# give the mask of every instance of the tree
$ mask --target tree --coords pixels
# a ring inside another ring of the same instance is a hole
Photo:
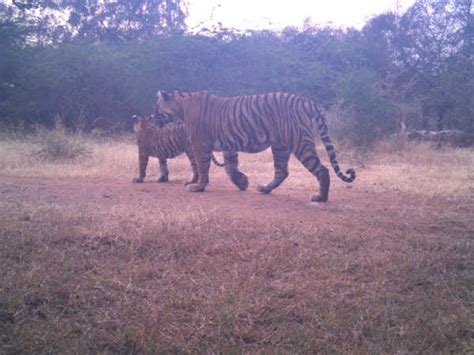
[[[416,83],[413,73],[402,67],[397,59],[396,42],[400,32],[400,19],[397,14],[389,12],[377,16],[369,20],[362,30],[364,54],[367,61],[367,65],[374,70],[377,75],[376,82],[376,87],[378,92],[389,105],[397,133],[401,133],[407,129],[408,123],[408,118],[411,113],[417,111],[416,105],[409,99],[409,95]]]
[[[448,118],[447,114],[455,108],[466,94],[472,96],[472,85],[473,71],[467,74],[465,80],[455,83],[454,78],[458,78],[463,68],[473,68],[472,61],[472,0],[417,0],[413,6],[400,18],[400,27],[396,41],[397,59],[403,69],[412,73],[417,80],[416,91],[419,100],[423,103],[422,112],[424,112],[424,125],[428,126],[428,116],[434,116],[436,121],[436,128],[440,130],[446,126],[454,127],[453,115]],[[463,91],[458,89],[464,86]]]
[[[85,1],[63,0],[64,7],[69,13],[68,23],[72,28],[72,32],[76,33],[78,37],[85,37],[100,40],[126,40],[151,38],[158,35],[175,31],[184,31],[185,25],[186,9],[182,0],[131,0],[103,1],[93,0]]]
[[[29,22],[34,24],[36,30],[33,40],[39,44],[58,43],[75,38],[85,38],[91,41],[118,41],[144,39],[153,37],[161,34],[179,31],[184,31],[186,14],[187,9],[184,0],[80,0],[47,0],[43,1],[15,0],[12,5],[6,7],[15,17],[19,22]]]

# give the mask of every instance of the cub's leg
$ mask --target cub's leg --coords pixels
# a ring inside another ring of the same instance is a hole
[[[157,182],[161,183],[170,181],[169,180],[169,173],[167,165],[167,159],[165,158],[159,158],[160,176],[157,181]]]
[[[327,202],[328,198],[330,183],[330,178],[328,169],[321,163],[316,151],[313,139],[312,137],[308,135],[301,138],[294,152],[298,160],[318,179],[320,187],[320,191],[319,195],[312,196],[311,201],[316,202]]]
[[[238,170],[238,153],[234,151],[225,151],[223,152],[225,164],[225,169],[226,173],[231,180],[240,190],[245,191],[248,186],[248,180],[247,176]]]
[[[135,178],[131,181],[134,183],[142,183],[144,180],[146,176],[146,170],[148,163],[149,157],[148,153],[144,152],[139,149],[139,178]]]
[[[209,172],[211,156],[212,150],[208,147],[203,146],[199,145],[197,146],[193,146],[193,152],[195,157],[198,170],[199,176],[198,182],[187,185],[187,190],[191,192],[203,192],[209,180]]]
[[[190,162],[193,173],[193,177],[192,177],[191,181],[189,181],[185,182],[185,185],[193,184],[197,182],[199,178],[199,175],[196,162],[193,154],[192,151],[189,151],[185,153],[190,161]]]
[[[258,191],[266,194],[270,193],[273,189],[277,188],[287,177],[289,175],[288,170],[288,163],[291,153],[289,149],[284,147],[271,146],[274,163],[275,174],[273,180],[266,185],[258,185],[257,188]]]

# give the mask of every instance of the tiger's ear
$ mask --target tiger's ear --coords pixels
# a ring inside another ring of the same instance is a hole
[[[134,115],[130,118],[132,119],[132,123],[134,127],[134,128],[139,126],[140,117],[136,115]]]
[[[139,132],[141,128],[141,127],[138,116],[136,115],[134,115],[132,116],[133,128],[135,132]]]
[[[171,95],[168,93],[164,91],[158,91],[157,94],[158,103],[165,101],[165,102],[170,100],[171,99]]]

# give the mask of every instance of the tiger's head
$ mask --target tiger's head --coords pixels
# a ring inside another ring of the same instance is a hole
[[[163,91],[157,91],[157,99],[155,107],[155,117],[157,121],[160,125],[164,125],[169,122],[182,123],[184,122],[184,111],[180,102],[181,96],[178,90],[173,92],[174,93],[170,93]]]
[[[133,128],[135,132],[140,133],[149,129],[154,126],[153,125],[152,121],[153,117],[152,115],[147,118],[140,116],[134,115],[132,116],[133,124]]]

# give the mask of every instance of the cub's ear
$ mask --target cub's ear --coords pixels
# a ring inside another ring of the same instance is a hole
[[[171,95],[168,93],[164,91],[159,91],[158,90],[157,95],[158,102],[167,101],[171,99]]]
[[[133,129],[135,132],[139,132],[141,130],[141,126],[139,118],[137,115],[133,115],[132,118],[133,125]]]

